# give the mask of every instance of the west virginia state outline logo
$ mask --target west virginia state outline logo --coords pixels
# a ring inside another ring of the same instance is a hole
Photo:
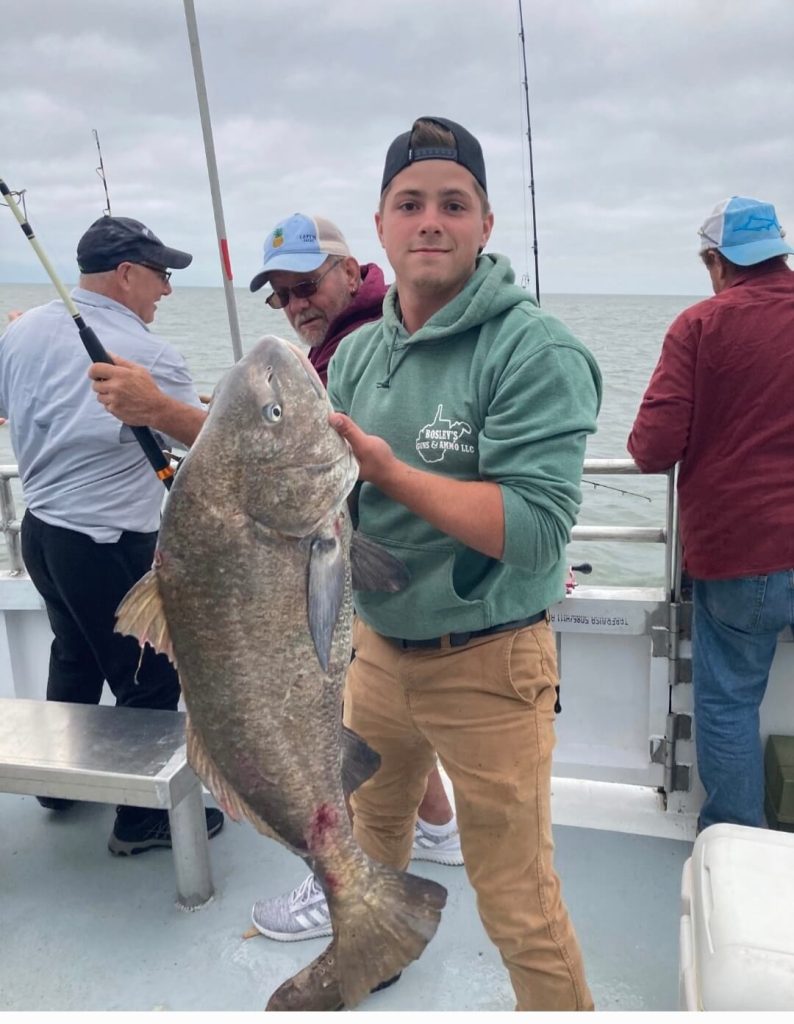
[[[434,420],[420,429],[416,442],[416,450],[425,463],[437,463],[443,461],[447,452],[470,454],[476,451],[472,443],[462,443],[461,438],[472,435],[472,427],[464,421],[453,421],[443,417],[443,403],[438,405]]]

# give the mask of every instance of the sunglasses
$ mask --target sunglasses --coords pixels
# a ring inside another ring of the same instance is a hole
[[[159,276],[164,284],[169,283],[172,273],[172,272],[161,267],[160,267],[146,263],[140,262],[136,264],[145,267]]]
[[[302,281],[293,286],[276,289],[264,299],[272,309],[281,309],[287,306],[292,295],[301,300],[308,298],[316,293],[323,278],[341,262],[341,258],[336,260],[321,274],[315,278]]]

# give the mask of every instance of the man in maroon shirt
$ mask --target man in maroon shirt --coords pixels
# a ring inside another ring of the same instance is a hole
[[[718,205],[700,230],[700,255],[708,271],[715,295],[688,308],[671,324],[628,440],[628,449],[643,472],[660,472],[679,462],[678,490],[684,565],[693,580],[693,673],[698,770],[707,795],[699,817],[699,829],[722,821],[761,827],[764,822],[763,765],[758,716],[780,630],[794,621],[794,276],[785,263],[791,252],[771,203],[735,196]]]
[[[310,347],[309,359],[326,385],[328,364],[341,340],[361,325],[381,318],[386,287],[381,269],[375,264],[362,265],[353,257],[339,228],[327,219],[297,213],[278,223],[265,239],[263,267],[249,284],[254,293],[267,283],[272,290],[265,300],[271,308],[282,309],[299,338]],[[312,874],[290,893],[256,902],[251,913],[254,926],[264,935],[283,942],[332,934],[325,895]],[[426,794],[420,807],[412,857],[448,865],[463,864],[456,818],[448,800],[437,768],[429,776]]]

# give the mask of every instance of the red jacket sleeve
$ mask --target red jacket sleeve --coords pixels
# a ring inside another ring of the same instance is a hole
[[[665,337],[660,357],[644,395],[628,440],[628,451],[643,472],[661,472],[669,469],[682,458],[687,448],[692,416],[697,340],[694,325],[682,314],[672,324]]]

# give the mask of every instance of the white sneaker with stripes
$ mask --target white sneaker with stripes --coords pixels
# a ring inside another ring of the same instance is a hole
[[[332,928],[326,898],[313,873],[288,894],[256,902],[252,910],[252,923],[261,934],[274,940],[287,942],[332,935]]]
[[[456,826],[450,834],[441,837],[431,834],[423,828],[421,819],[418,819],[416,826],[412,855],[412,860],[423,860],[449,866],[458,866],[464,863],[460,842],[460,835]]]

